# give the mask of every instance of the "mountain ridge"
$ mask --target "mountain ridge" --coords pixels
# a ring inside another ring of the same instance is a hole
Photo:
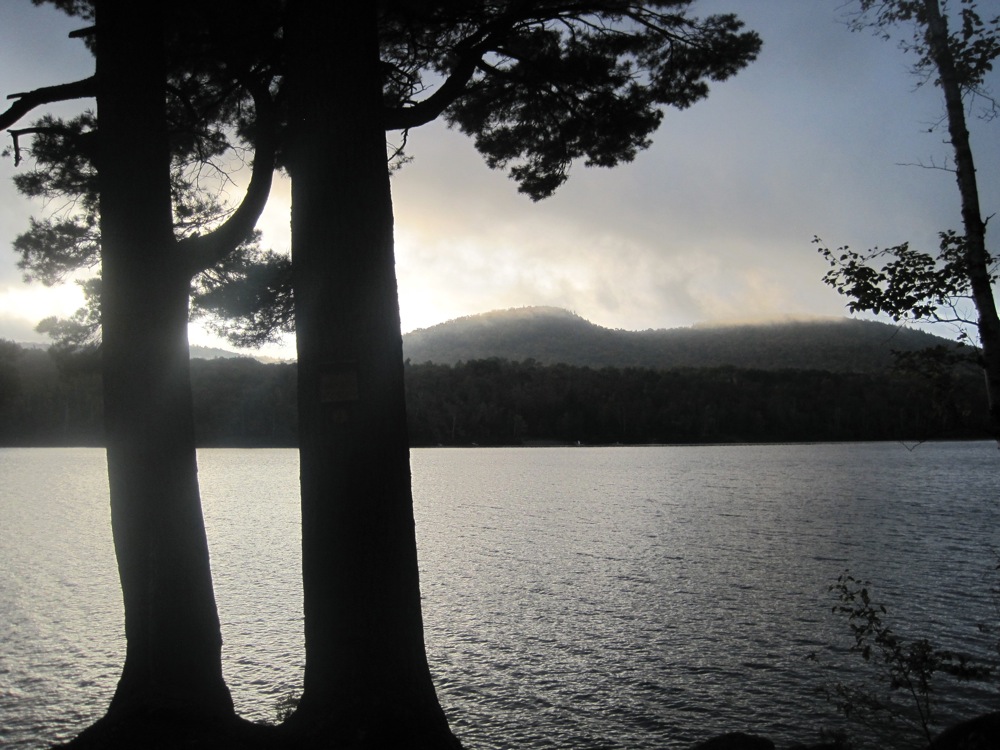
[[[956,342],[921,331],[878,322],[846,318],[791,319],[749,323],[705,323],[687,328],[651,329],[636,331],[604,328],[562,308],[536,306],[508,309],[461,317],[427,328],[415,330],[403,336],[404,357],[414,363],[454,364],[460,361],[495,358],[517,361],[533,360],[541,364],[562,364],[591,367],[638,367],[656,369],[715,367],[767,370],[791,369],[842,372],[875,372],[887,370],[894,362],[893,351],[913,351]]]

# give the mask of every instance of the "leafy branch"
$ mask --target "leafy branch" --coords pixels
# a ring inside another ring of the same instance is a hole
[[[951,323],[959,326],[959,341],[969,341],[969,327],[976,327],[976,320],[963,311],[963,303],[971,299],[966,238],[953,230],[939,233],[940,242],[937,256],[916,250],[907,242],[887,248],[875,248],[860,252],[845,246],[834,249],[825,246],[820,238],[814,237],[813,242],[830,267],[823,279],[824,283],[851,299],[847,306],[851,312],[885,313],[897,322],[922,320]],[[992,285],[996,279],[996,260],[988,257],[989,280]]]
[[[869,581],[859,580],[845,571],[828,589],[836,594],[838,602],[831,608],[834,614],[846,616],[854,642],[849,650],[860,655],[864,662],[873,668],[876,680],[885,690],[837,683],[826,694],[846,717],[856,719],[868,726],[884,731],[887,726],[907,734],[917,733],[929,742],[933,739],[935,722],[934,717],[935,675],[942,673],[960,680],[986,681],[991,678],[994,666],[969,656],[936,648],[927,638],[907,639],[895,632],[888,623],[886,606],[872,598]],[[905,697],[901,702],[897,697],[900,693]]]

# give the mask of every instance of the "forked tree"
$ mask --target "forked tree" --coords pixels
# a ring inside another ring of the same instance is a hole
[[[189,288],[195,275],[217,263],[250,236],[269,191],[274,159],[273,125],[261,129],[251,181],[242,204],[211,231],[186,234],[180,226],[198,212],[212,213],[208,202],[182,203],[192,194],[176,161],[218,152],[223,145],[202,120],[207,116],[226,119],[237,128],[236,108],[245,107],[259,120],[273,117],[267,84],[233,59],[230,69],[198,52],[206,41],[184,32],[165,4],[107,0],[55,3],[95,23],[85,34],[96,58],[96,74],[81,81],[19,94],[0,122],[7,128],[39,106],[70,98],[94,98],[97,111],[66,122],[47,117],[14,134],[35,139],[26,149],[37,161],[37,168],[19,176],[18,185],[28,195],[72,197],[79,211],[37,223],[16,242],[26,274],[51,282],[82,265],[101,264],[100,310],[104,411],[113,534],[124,601],[126,656],[119,683],[105,718],[89,734],[153,716],[172,724],[232,719],[234,706],[222,675],[220,626],[214,597],[197,477],[187,338]]]

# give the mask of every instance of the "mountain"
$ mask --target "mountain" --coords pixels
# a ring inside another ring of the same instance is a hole
[[[210,360],[221,359],[252,358],[264,364],[278,364],[288,361],[272,357],[251,354],[243,352],[236,352],[219,348],[190,345],[190,355],[192,359]],[[30,350],[48,350],[51,345],[49,342],[16,342],[20,348]]]
[[[493,357],[513,361],[534,360],[542,364],[564,364],[593,367],[637,367],[663,369],[731,366],[744,369],[769,370],[791,369],[842,372],[879,372],[893,364],[892,351],[912,351],[955,342],[920,331],[871,321],[848,319],[823,319],[747,324],[706,324],[685,328],[633,331],[600,327],[569,311],[551,307],[524,307],[468,316],[406,334],[403,338],[404,357],[415,363],[433,362],[447,364]]]
[[[607,331],[565,311],[533,309],[478,316],[431,329],[460,329],[449,341],[457,348],[464,337],[468,348],[452,353],[462,364],[407,363],[404,373],[411,445],[502,445],[642,443],[781,442],[833,440],[912,440],[985,437],[987,409],[981,375],[972,368],[935,380],[886,371],[861,371],[889,358],[890,345],[939,341],[926,335],[908,338],[888,326],[850,321],[637,332]],[[0,340],[0,445],[100,445],[103,438],[99,364],[94,357],[51,357],[44,349],[30,349]],[[200,446],[294,446],[297,432],[295,363],[266,365],[248,358],[218,358],[191,360],[196,435]],[[637,368],[580,366],[557,362],[556,350],[567,352],[561,359],[622,364],[610,357],[628,350],[634,362],[657,355],[690,367]],[[470,351],[490,338],[494,347]],[[554,364],[543,366],[539,361],[549,353]]]
[[[190,348],[190,355],[192,359],[203,359],[207,360],[220,359],[229,359],[249,356],[218,348],[193,345]]]

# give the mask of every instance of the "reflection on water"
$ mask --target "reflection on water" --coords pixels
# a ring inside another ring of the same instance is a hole
[[[90,449],[49,450],[0,449],[0,637],[0,746],[18,746],[17,740],[25,740],[24,747],[38,747],[42,740],[67,739],[101,713],[112,696],[124,653],[124,641],[121,631],[121,600],[112,545],[103,452]],[[45,737],[38,737],[40,726],[46,727]]]
[[[470,748],[682,748],[716,731],[749,730],[788,741],[814,739],[816,730],[839,721],[813,690],[826,677],[805,658],[812,651],[839,660],[847,626],[829,615],[828,584],[845,568],[878,582],[878,592],[913,632],[933,636],[944,645],[989,648],[974,626],[993,617],[989,575],[999,513],[995,446],[979,443],[925,445],[910,453],[896,444],[785,446],[417,450],[412,461],[428,651],[440,695],[457,733]],[[0,493],[0,744],[28,747],[68,737],[102,713],[113,691],[123,652],[120,603],[108,522],[104,453],[89,449],[0,450],[0,473],[8,480]],[[284,450],[206,450],[199,453],[200,475],[224,640],[224,670],[240,713],[254,719],[272,719],[277,701],[301,686],[302,640],[296,452]],[[987,698],[975,689],[950,709],[959,715]]]

